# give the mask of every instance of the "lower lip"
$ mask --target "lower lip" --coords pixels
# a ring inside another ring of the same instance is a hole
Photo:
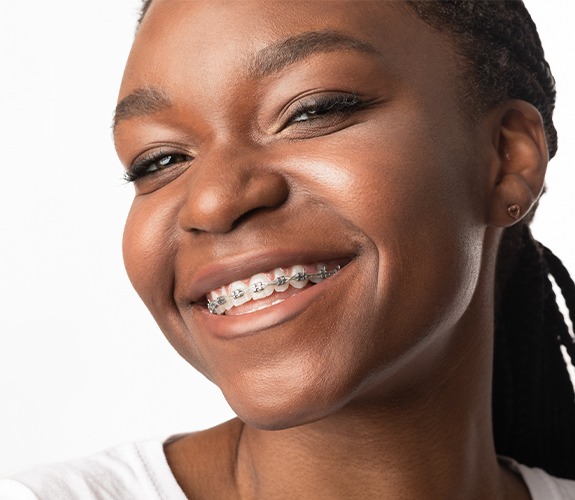
[[[338,284],[348,267],[353,266],[351,261],[336,274],[321,282],[305,289],[281,302],[266,308],[249,313],[237,316],[211,314],[205,306],[196,303],[193,307],[195,319],[203,324],[206,330],[216,337],[224,339],[230,339],[255,335],[262,331],[282,324],[294,318],[311,306],[313,302],[327,293]]]

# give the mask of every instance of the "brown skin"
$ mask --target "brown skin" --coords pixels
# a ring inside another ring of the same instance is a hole
[[[171,343],[185,359],[217,384],[241,419],[202,433],[191,435],[166,446],[168,461],[189,498],[322,498],[529,499],[524,483],[497,463],[490,424],[494,261],[501,229],[515,222],[507,213],[508,204],[520,203],[524,215],[540,195],[547,161],[545,137],[539,113],[525,101],[508,101],[473,121],[458,96],[462,71],[448,40],[393,4],[385,2],[307,2],[155,0],[136,38],[120,93],[120,100],[141,88],[158,87],[171,99],[172,107],[119,121],[114,134],[119,155],[126,168],[146,151],[194,156],[136,182],[136,197],[125,229],[124,258],[133,284]],[[242,335],[223,338],[213,332],[235,332],[229,317],[211,318],[196,297],[213,272],[222,272],[220,286],[231,282],[225,265],[236,280],[277,266],[272,265],[241,275],[245,261],[299,264],[308,253],[353,259],[339,274],[321,284],[325,293],[312,295],[304,307],[274,323]],[[379,53],[347,48],[312,54],[268,75],[250,74],[252,55],[271,44],[307,31],[337,30],[372,45]],[[357,94],[370,105],[346,114],[302,115],[296,103],[333,93]]]

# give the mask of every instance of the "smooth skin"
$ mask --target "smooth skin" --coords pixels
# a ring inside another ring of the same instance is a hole
[[[252,498],[529,499],[523,481],[496,462],[491,425],[491,380],[495,257],[502,229],[516,222],[507,212],[508,205],[519,203],[523,217],[541,193],[548,156],[542,122],[537,110],[524,101],[507,101],[477,117],[462,100],[463,72],[449,38],[432,30],[396,2],[155,0],[138,32],[122,84],[115,133],[117,152],[127,169],[151,153],[165,157],[148,168],[155,171],[135,182],[136,196],[125,228],[124,259],[132,282],[170,342],[184,358],[219,386],[240,419],[173,441],[164,447],[172,471],[189,498]],[[259,271],[328,258],[342,258],[350,261],[337,275],[273,307],[236,317],[209,315],[202,298],[208,291]],[[361,104],[320,107],[327,97]]]

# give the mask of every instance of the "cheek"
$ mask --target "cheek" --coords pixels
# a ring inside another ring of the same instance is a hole
[[[123,240],[123,252],[125,266],[129,277],[136,291],[153,314],[166,304],[172,296],[172,291],[174,278],[173,271],[174,242],[173,233],[174,210],[168,205],[160,203],[154,203],[143,198],[135,198],[126,223]]]
[[[468,195],[470,188],[465,170],[471,166],[466,163],[467,155],[449,149],[446,144],[444,151],[428,148],[426,158],[417,154],[405,165],[404,174],[405,182],[388,191],[385,217],[379,216],[371,222],[381,229],[373,232],[375,243],[380,252],[378,294],[387,301],[387,309],[397,311],[395,329],[412,342],[429,339],[438,332],[449,332],[462,317],[473,297],[480,274],[483,231],[475,222],[479,208]],[[398,334],[397,341],[403,343],[403,336]]]
[[[178,226],[176,222],[181,198],[173,188],[160,191],[135,199],[126,222],[123,240],[123,251],[125,266],[129,277],[135,289],[147,307],[167,339],[177,352],[200,371],[210,378],[205,368],[205,362],[195,343],[191,343],[184,323],[174,299],[174,292],[176,277],[176,264],[178,245]]]
[[[483,235],[481,222],[482,204],[478,193],[481,180],[479,162],[473,154],[473,140],[457,130],[447,130],[445,125],[435,127],[420,117],[408,122],[422,125],[404,127],[398,118],[395,130],[387,132],[383,125],[377,133],[363,133],[363,142],[347,142],[346,157],[349,165],[346,190],[340,198],[339,206],[342,216],[353,219],[353,223],[372,243],[377,255],[377,287],[371,292],[376,299],[371,315],[382,334],[379,350],[390,360],[439,330],[447,331],[461,318],[473,297],[480,273]]]

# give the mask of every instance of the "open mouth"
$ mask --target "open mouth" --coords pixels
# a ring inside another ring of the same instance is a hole
[[[285,268],[276,268],[270,271],[256,274],[249,278],[231,283],[227,285],[211,291],[206,296],[208,309],[210,313],[218,315],[238,315],[245,314],[269,307],[281,302],[309,287],[319,283],[329,278],[338,272],[348,261],[340,260],[327,263],[318,263],[292,266]]]

